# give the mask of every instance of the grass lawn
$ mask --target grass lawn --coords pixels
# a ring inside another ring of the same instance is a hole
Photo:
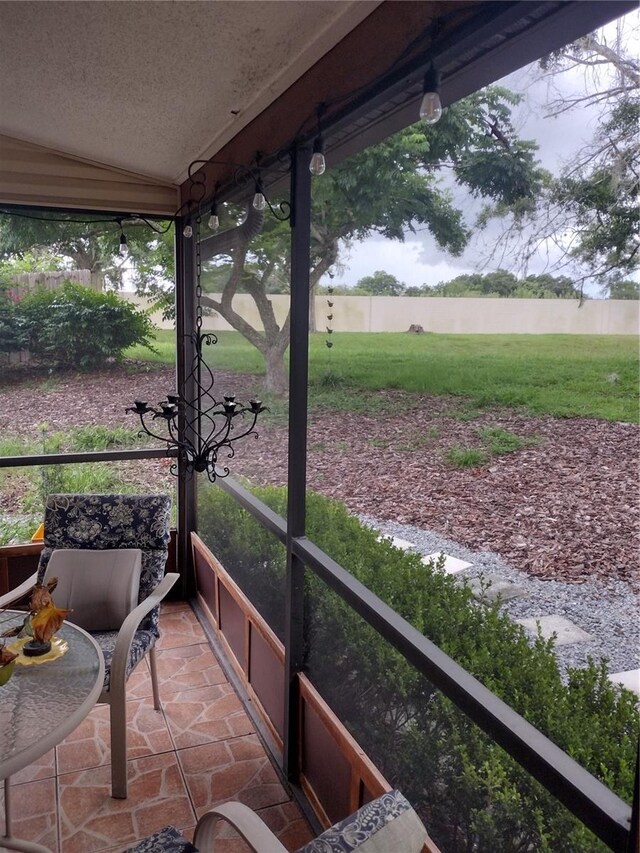
[[[357,405],[355,391],[394,389],[427,394],[458,395],[481,407],[497,405],[524,407],[533,413],[566,417],[583,416],[634,422],[638,420],[638,396],[639,368],[637,338],[625,336],[534,335],[478,335],[383,333],[333,333],[334,348],[326,349],[324,334],[312,335],[310,351],[311,400],[330,406],[333,398],[338,408],[349,408],[349,398]],[[260,354],[236,332],[218,333],[219,343],[211,349],[210,366],[245,373],[262,373],[263,365]],[[158,331],[158,356],[139,348],[128,352],[127,357],[166,363],[174,363],[175,349],[172,331]]]

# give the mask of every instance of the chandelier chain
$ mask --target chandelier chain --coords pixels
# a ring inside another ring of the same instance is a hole
[[[195,289],[196,301],[196,328],[199,333],[202,327],[202,306],[201,302],[202,292],[201,276],[202,272],[201,245],[201,216],[199,212],[196,218],[195,241],[195,265],[196,285]]]

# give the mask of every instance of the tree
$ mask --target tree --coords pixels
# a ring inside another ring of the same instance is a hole
[[[152,274],[158,286],[164,283],[164,288],[173,286],[173,229],[164,234],[159,234],[144,221],[137,218],[123,220],[122,227],[111,217],[72,214],[37,212],[33,217],[0,212],[0,270],[5,277],[13,272],[82,269],[101,274],[107,288],[117,290],[122,289],[124,270],[131,268],[119,252],[122,229],[126,233],[129,255],[144,274]],[[169,229],[171,223],[165,223],[163,227]]]
[[[440,282],[428,290],[424,295],[454,297],[479,296],[486,296],[508,298],[573,298],[578,296],[578,290],[570,279],[565,276],[555,277],[548,274],[528,276],[524,279],[518,279],[511,271],[499,270],[491,273],[483,273],[463,274],[445,282]]]
[[[640,300],[640,283],[631,279],[617,278],[612,277],[604,284],[603,289],[609,299],[622,300]]]
[[[405,233],[428,228],[439,246],[459,256],[471,235],[461,210],[454,206],[450,193],[440,185],[439,171],[446,168],[473,194],[512,204],[523,198],[533,199],[544,181],[544,173],[535,162],[535,144],[518,140],[510,122],[510,109],[519,98],[501,87],[490,87],[450,106],[436,126],[413,125],[326,172],[313,186],[311,266],[310,279],[312,299],[321,277],[338,263],[342,244],[377,233],[387,238],[403,241]],[[272,277],[288,280],[288,229],[270,217],[264,219],[248,205],[245,222],[221,234],[206,237],[202,243],[202,260],[219,265],[223,257],[230,274],[219,301],[205,294],[202,302],[214,309],[261,351],[265,359],[267,388],[280,394],[287,389],[283,358],[289,338],[289,318],[279,327],[267,292]],[[242,289],[250,293],[256,304],[264,331],[253,328],[233,309],[233,296]]]
[[[339,262],[341,249],[352,240],[361,240],[375,233],[401,242],[407,232],[428,229],[440,247],[459,256],[469,239],[469,226],[439,179],[440,170],[447,170],[474,195],[509,204],[536,197],[545,175],[535,162],[535,144],[518,140],[510,121],[510,110],[519,98],[502,87],[489,87],[447,108],[437,126],[413,125],[328,171],[314,183],[310,282],[313,295],[319,280]],[[280,326],[268,296],[275,284],[289,281],[289,231],[287,225],[256,211],[248,204],[242,216],[235,207],[225,214],[228,227],[217,235],[204,233],[201,243],[203,304],[215,310],[258,349],[265,359],[267,388],[279,394],[286,390],[284,359],[289,337],[289,317]],[[0,253],[17,253],[43,243],[91,269],[96,263],[106,270],[105,255],[113,256],[119,232],[109,225],[70,226],[64,237],[48,232],[49,223],[27,221],[30,227],[21,226],[22,238],[9,239],[11,232],[0,237]],[[140,238],[149,257],[143,262],[137,260],[137,286],[144,293],[165,289],[167,242],[156,235],[143,234]],[[243,291],[251,295],[259,312],[262,328],[255,328],[233,308],[234,295]],[[212,297],[213,277],[222,297]],[[137,250],[130,239],[134,258]]]
[[[398,296],[403,294],[406,289],[406,285],[398,280],[393,274],[378,270],[371,275],[360,278],[351,292],[355,295],[363,294],[377,296]]]
[[[503,256],[517,254],[523,268],[539,250],[559,250],[560,257],[551,267],[552,271],[572,270],[572,280],[581,287],[587,279],[606,284],[610,275],[627,276],[638,268],[640,259],[640,210],[638,206],[640,138],[637,133],[640,114],[640,70],[634,49],[633,34],[625,37],[625,24],[619,23],[614,41],[608,40],[604,30],[586,36],[541,60],[542,75],[553,82],[562,75],[579,69],[583,71],[584,92],[576,95],[559,95],[547,105],[547,116],[553,117],[575,109],[597,108],[597,126],[590,144],[582,147],[558,175],[545,181],[534,204],[498,204],[485,208],[478,223],[482,225],[493,215],[510,217],[510,222],[496,248]]]

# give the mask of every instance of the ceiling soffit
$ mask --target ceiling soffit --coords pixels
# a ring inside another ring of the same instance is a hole
[[[234,136],[375,8],[379,0],[307,0],[298,3],[279,0],[216,0],[212,2],[89,2],[85,0],[37,2],[23,0],[0,4],[0,133],[57,151],[159,179],[168,184],[183,180],[190,160],[210,156]]]

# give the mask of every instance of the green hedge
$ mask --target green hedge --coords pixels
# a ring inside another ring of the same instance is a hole
[[[433,838],[445,851],[590,851],[606,849],[553,798],[471,722],[311,572],[307,570],[305,585],[306,669],[321,693],[391,782],[399,787],[420,811]],[[498,605],[477,605],[469,590],[433,567],[425,567],[419,556],[402,552],[351,517],[341,504],[312,493],[308,495],[307,536],[472,674],[629,803],[632,795],[638,734],[638,718],[635,695],[610,683],[604,663],[570,671],[566,685],[561,679],[551,643],[540,639],[530,644],[521,628],[502,615]],[[205,487],[199,494],[199,533],[280,636],[283,628],[285,548],[231,498],[215,487]],[[287,496],[282,488],[254,489],[256,496],[284,516]]]
[[[147,314],[141,311],[112,292],[100,292],[67,281],[57,290],[38,290],[28,294],[16,304],[5,297],[0,301],[0,352],[26,348],[33,358],[53,367],[86,370],[104,366],[109,360],[120,361],[124,350],[136,344],[152,349],[153,326]]]

